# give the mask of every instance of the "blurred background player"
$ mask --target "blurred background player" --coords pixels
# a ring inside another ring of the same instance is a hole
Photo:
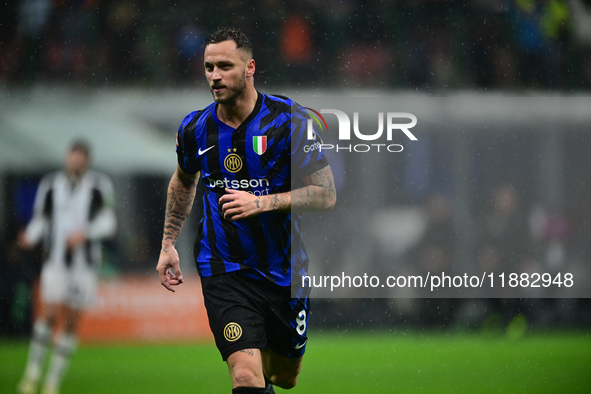
[[[19,238],[19,245],[28,250],[43,240],[44,258],[40,279],[42,307],[34,323],[26,369],[17,391],[22,394],[36,393],[41,378],[46,352],[51,343],[58,314],[64,317],[63,331],[55,339],[53,353],[42,389],[42,394],[53,394],[59,392],[60,383],[76,344],[76,331],[83,309],[95,301],[97,289],[97,267],[101,260],[101,240],[113,236],[116,230],[116,219],[114,211],[114,193],[111,181],[106,175],[88,170],[90,158],[90,147],[84,141],[75,141],[66,154],[64,170],[46,175],[41,181],[35,198],[33,218]]]
[[[203,110],[192,112],[183,121],[177,135],[178,166],[169,184],[162,249],[157,268],[162,284],[171,291],[183,281],[175,244],[193,203],[197,182],[202,176],[204,209],[195,254],[210,326],[223,359],[228,364],[233,386],[232,393],[274,393],[273,385],[288,389],[295,386],[305,349],[309,306],[307,292],[301,291],[295,299],[291,297],[291,281],[307,271],[308,256],[303,245],[299,212],[331,210],[337,200],[333,177],[327,159],[320,149],[311,149],[317,141],[304,138],[306,130],[306,113],[291,100],[259,93],[254,86],[255,65],[250,40],[240,30],[223,28],[208,37],[204,55],[205,74],[215,101]]]

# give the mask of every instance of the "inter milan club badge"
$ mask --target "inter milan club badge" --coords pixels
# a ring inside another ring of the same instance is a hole
[[[256,154],[261,155],[266,151],[267,147],[267,136],[254,136],[253,139],[253,149]]]
[[[223,333],[224,331],[224,336],[227,341],[232,342],[233,342],[240,338],[242,334],[242,329],[240,325],[234,322],[229,322],[225,327]]]
[[[235,173],[239,171],[242,167],[242,160],[239,155],[235,153],[230,153],[232,154],[227,155],[225,159],[224,160],[224,165],[226,169],[230,172]]]

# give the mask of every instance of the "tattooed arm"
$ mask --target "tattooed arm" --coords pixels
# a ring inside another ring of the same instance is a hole
[[[175,247],[176,242],[186,219],[190,212],[194,201],[199,174],[187,174],[178,167],[172,177],[168,187],[164,229],[162,245],[157,267],[161,282],[164,287],[173,292],[176,291],[170,286],[175,286],[184,282],[179,264],[179,257]]]
[[[274,211],[279,212],[301,212],[324,211],[332,209],[336,202],[336,194],[333,175],[329,165],[302,178],[306,186],[288,192],[268,195],[259,197],[246,192],[230,189],[226,189],[227,194],[221,197],[219,201],[226,218],[232,220],[237,220],[246,218],[257,215],[264,212]]]

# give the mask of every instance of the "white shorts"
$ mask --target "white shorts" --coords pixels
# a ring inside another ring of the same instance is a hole
[[[69,269],[59,265],[45,264],[42,269],[41,274],[41,296],[45,304],[64,304],[75,309],[83,309],[91,305],[96,301],[97,295],[98,280],[96,270],[89,268],[81,268]]]

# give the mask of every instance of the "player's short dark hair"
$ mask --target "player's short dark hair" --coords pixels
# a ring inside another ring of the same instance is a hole
[[[241,49],[248,53],[249,57],[253,58],[253,49],[251,41],[249,39],[240,29],[227,27],[222,27],[215,32],[209,35],[206,40],[206,45],[232,40],[235,42],[238,49]]]
[[[78,139],[73,141],[70,145],[70,149],[69,150],[70,152],[77,151],[84,153],[87,157],[91,157],[90,156],[91,149],[89,143],[84,140],[80,139]]]

